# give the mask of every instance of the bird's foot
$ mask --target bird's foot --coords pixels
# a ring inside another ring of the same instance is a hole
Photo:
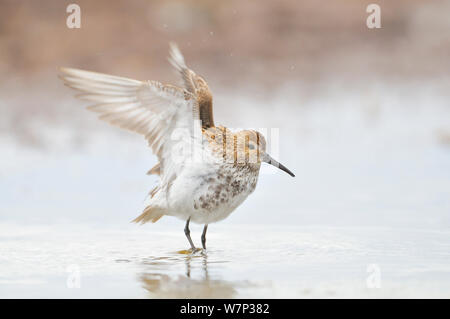
[[[202,253],[204,250],[201,248],[193,248],[189,249],[189,250],[191,254]]]
[[[200,248],[189,248],[191,249],[182,250],[178,251],[179,254],[183,254],[187,255],[191,254],[195,254],[199,252],[204,252],[207,250]]]

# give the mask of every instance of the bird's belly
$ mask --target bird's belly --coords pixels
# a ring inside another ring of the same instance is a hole
[[[200,176],[195,176],[187,177],[172,186],[171,195],[178,198],[172,203],[177,203],[170,208],[173,215],[184,220],[190,217],[192,222],[204,224],[213,223],[225,219],[255,190],[258,174],[247,175],[244,179],[239,176],[223,174],[218,174],[208,174]]]

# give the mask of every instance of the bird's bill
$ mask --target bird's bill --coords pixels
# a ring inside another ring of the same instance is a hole
[[[290,176],[295,177],[295,176],[290,170],[280,163],[272,158],[270,155],[266,154],[265,153],[262,157],[262,161],[272,165],[282,170],[290,175]]]

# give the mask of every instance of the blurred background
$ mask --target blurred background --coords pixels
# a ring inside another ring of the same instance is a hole
[[[239,222],[316,223],[393,223],[450,227],[450,130],[449,79],[450,21],[447,16],[450,1],[380,1],[382,29],[369,29],[366,25],[368,1],[264,1],[252,2],[232,1],[78,1],[81,11],[81,29],[69,29],[66,25],[68,1],[2,1],[0,13],[0,137],[2,156],[0,168],[2,200],[0,211],[2,220],[47,221],[41,218],[72,220],[128,221],[140,211],[142,199],[156,180],[143,174],[155,161],[142,138],[100,122],[91,114],[83,110],[86,103],[76,100],[73,92],[63,86],[57,77],[57,67],[68,66],[140,79],[154,79],[176,84],[177,78],[166,59],[169,41],[176,41],[184,53],[190,67],[207,79],[213,92],[216,122],[232,128],[280,128],[279,160],[295,172],[298,178],[290,179],[280,173],[259,179],[261,186],[235,217]],[[259,211],[263,208],[277,213],[265,213],[262,219]]]
[[[142,137],[116,128],[97,120],[95,115],[83,109],[87,104],[74,98],[74,92],[63,86],[57,76],[60,65],[140,79],[152,79],[175,84],[178,79],[167,61],[169,41],[177,42],[190,67],[205,78],[214,94],[215,122],[231,128],[279,128],[278,159],[296,174],[295,180],[283,173],[264,169],[254,194],[218,227],[238,225],[377,228],[390,230],[392,234],[402,229],[443,232],[443,239],[429,241],[432,246],[439,242],[439,272],[448,275],[450,211],[450,18],[450,0],[421,1],[417,0],[375,1],[381,8],[381,29],[368,29],[366,7],[374,1],[349,0],[329,1],[308,0],[210,1],[205,0],[105,1],[76,0],[81,9],[81,29],[68,29],[66,8],[72,1],[0,0],[0,225],[15,232],[33,225],[86,224],[99,226],[109,225],[134,231],[135,226],[128,223],[142,211],[147,193],[158,180],[144,174],[157,162]],[[180,244],[184,244],[183,221],[164,217],[158,224],[144,226],[147,236],[160,229],[179,230]],[[414,233],[411,240],[424,243],[421,236]]]

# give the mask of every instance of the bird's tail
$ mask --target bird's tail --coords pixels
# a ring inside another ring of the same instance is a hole
[[[148,222],[150,221],[153,223],[157,222],[164,214],[164,210],[156,206],[148,206],[144,209],[143,213],[133,220],[132,222],[143,224]]]

